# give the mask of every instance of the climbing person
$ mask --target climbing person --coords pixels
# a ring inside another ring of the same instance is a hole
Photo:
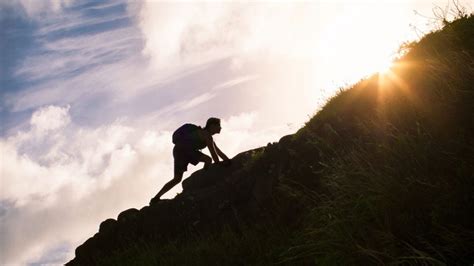
[[[204,169],[208,169],[214,160],[214,163],[219,163],[219,156],[223,159],[223,165],[227,166],[231,164],[231,160],[219,149],[213,140],[213,135],[220,133],[221,130],[220,119],[213,117],[208,119],[204,128],[193,124],[186,124],[177,129],[173,134],[172,140],[175,145],[173,149],[174,165],[174,178],[163,186],[163,187],[154,198],[151,199],[150,204],[160,200],[161,196],[167,192],[176,185],[180,183],[189,163],[196,165],[200,162],[204,162]],[[207,147],[212,157],[212,158],[199,151]]]

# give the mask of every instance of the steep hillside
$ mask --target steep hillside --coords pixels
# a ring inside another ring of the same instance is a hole
[[[465,15],[452,22],[447,22],[442,30],[428,34],[418,42],[405,46],[405,53],[394,65],[390,73],[372,76],[341,92],[333,98],[299,131],[265,147],[239,154],[230,168],[218,165],[196,172],[183,182],[183,192],[172,200],[165,200],[139,210],[133,209],[122,212],[117,219],[108,219],[101,224],[98,233],[76,249],[76,257],[67,265],[267,265],[277,263],[287,265],[338,265],[407,264],[472,265],[474,260],[474,17]]]

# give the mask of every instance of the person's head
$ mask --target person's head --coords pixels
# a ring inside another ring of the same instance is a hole
[[[208,119],[206,123],[205,129],[211,133],[212,135],[218,133],[220,133],[221,129],[220,120],[219,118],[212,117]]]

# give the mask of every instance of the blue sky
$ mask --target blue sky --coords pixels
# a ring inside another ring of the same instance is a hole
[[[85,2],[64,5],[62,9],[55,12],[51,10],[46,1],[44,1],[45,7],[31,10],[31,14],[19,3],[13,3],[2,10],[7,15],[3,19],[6,41],[2,50],[7,60],[5,75],[2,75],[2,96],[1,109],[7,131],[12,128],[22,127],[23,120],[31,115],[35,108],[48,104],[73,104],[77,112],[86,109],[93,112],[89,107],[84,105],[93,102],[97,95],[107,97],[105,85],[80,84],[79,79],[115,63],[126,60],[133,60],[134,55],[139,54],[143,45],[138,28],[134,26],[128,13],[126,2],[101,3]],[[86,79],[85,82],[97,82],[101,80]],[[95,42],[95,46],[89,46],[90,42]],[[89,117],[84,117],[84,121],[89,120]]]
[[[215,139],[220,148],[231,157],[245,150],[265,145],[297,130],[340,88],[387,66],[402,42],[415,39],[437,25],[430,20],[414,15],[413,10],[430,15],[434,5],[444,6],[445,1],[340,1],[334,4],[323,1],[299,3],[282,2],[248,3],[129,1],[46,0],[42,1],[17,0],[0,3],[1,97],[0,105],[1,125],[0,141],[1,169],[0,208],[0,263],[15,265],[62,264],[73,258],[75,248],[96,232],[101,221],[116,216],[125,209],[143,207],[172,176],[171,133],[180,125],[187,122],[203,125],[208,117],[215,116],[222,118],[223,131]],[[165,196],[172,197],[182,189],[178,186]],[[191,166],[185,177],[198,168]]]

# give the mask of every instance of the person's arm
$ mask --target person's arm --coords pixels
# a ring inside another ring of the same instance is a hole
[[[216,148],[214,144],[214,142],[211,136],[210,136],[206,138],[206,143],[208,148],[215,163],[219,162],[219,158],[216,152]]]
[[[214,144],[215,148],[218,155],[224,160],[229,160],[229,158],[219,149],[215,143]]]

